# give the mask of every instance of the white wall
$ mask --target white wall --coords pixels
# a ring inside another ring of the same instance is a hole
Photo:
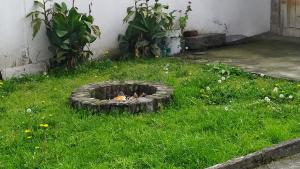
[[[228,25],[228,34],[242,34],[250,36],[264,32],[269,31],[270,27],[270,0],[192,0],[193,4],[193,11],[191,14],[188,29],[196,29],[202,32],[224,32],[224,24]],[[30,12],[32,8],[32,0],[2,0],[0,8],[0,68],[11,67],[27,64],[30,62],[36,63],[45,60],[52,55],[48,50],[47,39],[42,31],[33,41],[31,35],[30,20],[25,18],[26,14]],[[122,24],[122,20],[125,15],[127,6],[133,5],[134,0],[93,0],[93,14],[96,20],[96,24],[100,26],[102,30],[102,34],[101,39],[96,41],[92,48],[95,52],[95,56],[99,56],[103,51],[108,50],[117,46],[117,35],[125,31],[125,25]],[[185,9],[188,0],[162,0],[169,3],[172,9]],[[87,12],[90,0],[77,0],[76,3],[80,10]]]

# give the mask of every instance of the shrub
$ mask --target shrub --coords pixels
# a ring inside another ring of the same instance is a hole
[[[183,31],[187,25],[188,19],[188,15],[191,10],[191,1],[189,1],[186,9],[184,15],[182,15],[182,11],[175,10],[169,11],[169,6],[161,3],[157,0],[153,0],[154,2],[150,0],[135,0],[135,4],[127,9],[127,16],[123,19],[124,23],[128,23],[127,29],[124,35],[119,35],[119,46],[121,50],[130,53],[128,54],[133,54],[137,57],[145,56],[146,57],[157,57],[161,55],[161,49],[166,44],[165,40],[167,37],[167,31],[174,29],[175,22],[179,22],[177,27]],[[180,12],[180,17],[176,19],[175,13]]]
[[[152,6],[150,0],[135,0],[135,5],[127,9],[127,16],[123,19],[124,23],[129,23],[128,27],[124,35],[119,35],[119,43],[121,50],[132,53],[134,53],[136,57],[144,56],[146,57],[161,56],[160,45],[162,39],[166,37],[166,30],[171,29],[174,25],[175,16],[173,14],[177,11],[167,12],[170,6],[159,3],[159,0],[155,0],[155,2]]]
[[[100,35],[100,31],[99,26],[93,25],[95,19],[91,15],[91,9],[89,14],[80,13],[76,7],[74,7],[74,0],[73,3],[73,7],[69,9],[65,3],[55,3],[53,7],[48,9],[46,4],[51,0],[43,0],[42,2],[35,0],[34,4],[37,8],[34,12],[29,13],[27,17],[31,17],[32,19],[33,37],[35,37],[39,31],[41,27],[42,23],[44,23],[46,27],[46,33],[48,38],[50,42],[50,50],[54,55],[54,56],[51,62],[53,66],[67,66],[68,68],[72,68],[79,62],[86,60],[89,56],[93,54],[89,48],[89,45],[95,41]],[[91,8],[91,4],[89,7]]]

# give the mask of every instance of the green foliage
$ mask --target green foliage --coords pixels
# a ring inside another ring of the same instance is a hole
[[[144,56],[148,57],[161,56],[160,45],[161,41],[166,37],[166,31],[173,28],[174,24],[175,17],[173,14],[177,11],[167,12],[170,6],[159,3],[159,0],[155,0],[155,4],[151,5],[149,0],[135,0],[135,6],[127,8],[127,16],[123,19],[124,23],[128,23],[128,27],[124,35],[119,35],[119,43],[121,50],[131,53],[134,53],[136,57]]]
[[[14,91],[15,91],[16,87],[15,89],[15,82],[11,81],[6,81],[4,82],[0,80],[0,100]]]
[[[189,14],[192,10],[191,6],[192,2],[190,1],[189,0],[187,8],[184,13],[184,15],[180,16],[179,19],[179,25],[182,32],[183,32],[187,25],[189,18]]]
[[[161,49],[163,45],[165,37],[167,37],[166,32],[173,29],[176,22],[178,18],[179,23],[179,27],[183,30],[186,26],[188,21],[188,14],[191,10],[191,3],[190,1],[184,14],[186,15],[176,18],[175,13],[182,11],[174,10],[169,12],[169,6],[161,3],[157,0],[153,3],[149,0],[135,0],[135,5],[127,8],[127,16],[123,19],[124,23],[128,23],[128,27],[124,35],[119,35],[119,46],[122,51],[129,52],[129,54],[133,54],[137,57],[145,56],[146,57],[159,57],[161,54]]]
[[[85,61],[89,56],[93,54],[89,48],[89,45],[95,41],[99,37],[101,33],[99,27],[93,24],[95,19],[89,14],[80,13],[77,8],[73,6],[72,8],[68,9],[67,5],[63,1],[61,4],[55,3],[53,7],[48,9],[46,8],[47,4],[51,0],[44,0],[42,2],[35,0],[34,3],[37,9],[26,16],[32,18],[33,37],[35,37],[41,28],[42,23],[45,23],[47,36],[50,42],[50,46],[49,48],[54,55],[52,63],[54,66],[58,66],[62,65],[73,68],[78,62]]]

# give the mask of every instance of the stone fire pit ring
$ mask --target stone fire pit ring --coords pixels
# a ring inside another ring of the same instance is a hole
[[[123,112],[139,113],[142,112],[154,112],[158,111],[167,104],[171,101],[173,90],[169,87],[161,84],[148,82],[138,81],[112,81],[108,82],[95,83],[86,85],[74,90],[70,98],[70,103],[73,108],[80,109],[87,109],[93,112],[100,113]],[[125,101],[119,101],[114,99],[121,92],[128,96],[139,95],[145,95],[142,97],[138,97],[133,99],[129,99]]]

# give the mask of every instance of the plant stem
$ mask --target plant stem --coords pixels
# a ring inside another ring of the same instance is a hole
[[[44,21],[47,28],[50,26],[48,16],[47,15],[46,2],[47,1],[43,0],[43,9],[44,13],[43,11],[44,18],[45,20]]]

